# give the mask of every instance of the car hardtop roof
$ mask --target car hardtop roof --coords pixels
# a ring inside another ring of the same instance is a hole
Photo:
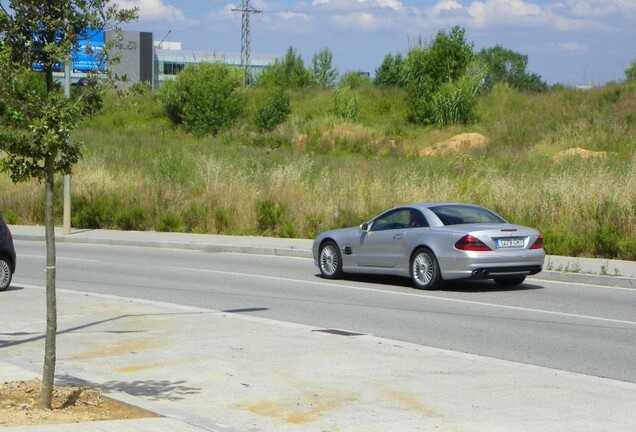
[[[414,208],[420,210],[429,209],[440,206],[452,206],[465,207],[482,208],[481,206],[474,204],[467,203],[449,202],[422,202],[418,203],[414,203],[401,205],[390,208],[386,210],[381,213],[382,214],[398,209],[405,208]]]
[[[421,209],[429,209],[434,207],[443,206],[450,206],[473,207],[481,207],[474,204],[467,203],[449,202],[424,202],[422,203],[418,203],[405,206],[406,207],[413,207]]]

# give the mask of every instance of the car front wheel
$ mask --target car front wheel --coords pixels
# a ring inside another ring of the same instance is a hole
[[[442,281],[438,263],[435,256],[432,251],[426,248],[419,248],[412,256],[410,268],[410,273],[413,285],[417,289],[434,289],[438,288]]]
[[[11,269],[10,264],[5,258],[0,258],[0,291],[6,290],[9,286],[11,282],[12,278],[12,273]]]
[[[321,245],[319,253],[319,267],[322,277],[329,279],[337,279],[342,277],[342,262],[340,252],[335,242],[331,241],[327,241]]]

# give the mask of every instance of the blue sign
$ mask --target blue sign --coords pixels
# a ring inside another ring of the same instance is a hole
[[[80,72],[97,71],[104,72],[106,68],[102,53],[104,48],[105,38],[105,34],[103,30],[96,31],[89,29],[87,29],[86,34],[79,37],[76,47],[77,48],[73,55],[73,61],[72,70]]]

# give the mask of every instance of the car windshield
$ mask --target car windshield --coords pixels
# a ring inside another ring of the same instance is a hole
[[[439,206],[431,207],[430,210],[441,220],[444,225],[472,224],[487,223],[506,223],[506,221],[500,217],[486,209],[480,207],[457,205],[441,205]]]

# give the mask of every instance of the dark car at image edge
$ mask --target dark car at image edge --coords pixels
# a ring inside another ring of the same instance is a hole
[[[6,290],[10,285],[16,266],[16,256],[11,231],[0,214],[0,291]]]

